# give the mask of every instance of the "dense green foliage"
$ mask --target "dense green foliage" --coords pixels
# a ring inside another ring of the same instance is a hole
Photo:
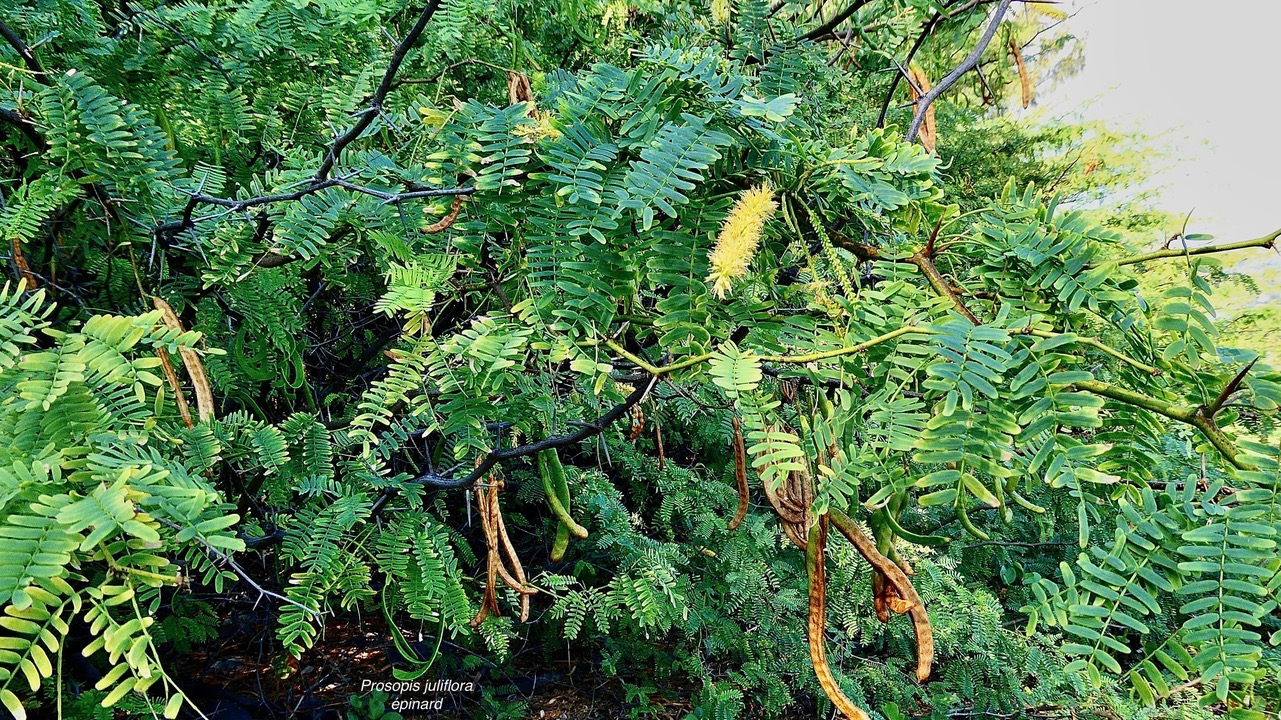
[[[210,635],[209,605],[181,600],[194,586],[260,598],[277,612],[276,652],[303,657],[320,643],[327,618],[354,610],[387,617],[402,677],[494,671],[520,651],[566,657],[625,682],[628,713],[656,715],[662,695],[684,695],[697,719],[828,712],[806,648],[806,563],[764,498],[795,478],[813,482],[811,517],[844,512],[869,529],[880,552],[908,568],[933,625],[934,675],[917,684],[907,621],[878,622],[871,596],[880,579],[844,541],[827,545],[828,655],[845,694],[881,719],[1074,711],[1077,717],[1262,717],[1281,708],[1277,655],[1281,465],[1274,427],[1281,377],[1220,337],[1211,297],[1223,273],[1212,254],[1147,253],[1126,241],[1150,220],[1078,210],[1134,171],[1130,156],[1103,129],[1058,125],[1028,129],[998,115],[1021,81],[1004,48],[1025,47],[1029,64],[1047,74],[1072,53],[1050,10],[1035,3],[1010,13],[984,65],[939,102],[937,152],[901,140],[907,90],[884,94],[924,23],[931,29],[916,62],[938,79],[988,23],[989,2],[855,1],[833,34],[806,4],[658,2],[145,0],[113,6],[77,0],[17,0],[0,12],[0,225],[17,277],[0,298],[0,702],[16,715],[118,703],[140,716],[179,713],[184,679],[165,672],[169,659]],[[736,529],[735,418],[743,426],[753,505]],[[61,672],[63,650],[88,656],[100,672],[93,691]],[[1162,263],[1172,282],[1153,295],[1137,273]],[[478,487],[501,509],[504,560]],[[519,577],[494,584],[496,561]]]

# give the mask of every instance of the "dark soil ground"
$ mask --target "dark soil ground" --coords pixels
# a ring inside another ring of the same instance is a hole
[[[346,720],[350,696],[369,696],[368,682],[394,682],[389,657],[396,656],[381,614],[347,614],[328,618],[324,634],[300,661],[291,660],[275,641],[275,620],[266,602],[255,607],[251,598],[223,598],[218,610],[224,630],[219,637],[171,659],[170,673],[212,720]],[[429,673],[417,681],[426,684],[440,679],[475,683],[472,692],[393,692],[388,699],[439,702],[439,709],[401,710],[403,717],[454,720],[481,718],[532,718],[542,720],[606,720],[630,717],[623,678],[601,676],[587,661],[571,666],[566,658],[550,662],[537,646],[516,651],[510,664],[468,677]],[[648,682],[664,689],[650,696],[653,720],[680,720],[692,709],[688,699],[697,689]],[[442,653],[467,653],[462,648],[445,646]],[[491,690],[489,703],[482,696],[481,687]],[[631,678],[630,683],[640,685],[645,678]],[[354,716],[352,720],[366,720],[364,714]]]

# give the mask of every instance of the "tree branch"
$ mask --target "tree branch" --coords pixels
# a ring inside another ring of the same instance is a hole
[[[33,123],[14,111],[2,108],[0,108],[0,120],[16,127],[24,136],[28,138],[37,149],[42,151],[47,147],[47,143],[38,131]]]
[[[901,79],[917,53],[926,39],[933,31],[940,21],[945,18],[941,9],[928,21],[924,24],[922,30],[909,50],[903,63],[898,66],[899,72],[895,72],[878,117],[877,127],[884,127],[890,105],[895,92]]]
[[[1193,407],[1176,405],[1141,393],[1099,381],[1091,380],[1077,382],[1072,385],[1081,390],[1160,414],[1170,419],[1190,425],[1200,431],[1229,463],[1240,470],[1254,470],[1253,465],[1241,459],[1240,451],[1218,426],[1206,406]],[[1158,369],[1135,361],[1108,347],[1098,340],[1078,338],[1078,342],[1093,346],[1152,374],[1157,374]],[[940,296],[950,299],[958,310],[974,323],[979,324],[961,303],[959,297],[945,281],[941,285],[931,280],[931,284]],[[870,257],[880,257],[877,248],[854,243],[861,250],[868,253]],[[919,252],[904,261],[916,264]],[[1260,238],[1270,242],[1281,235],[1280,230],[1270,238]],[[1257,246],[1262,243],[1255,241],[1248,241],[1255,244],[1245,246]],[[1028,334],[1043,336],[1039,331]]]
[[[1001,0],[994,12],[990,23],[969,55],[951,71],[941,79],[937,85],[928,92],[919,100],[915,114],[905,138],[906,142],[913,142],[916,138],[930,105],[965,74],[976,66],[986,48],[990,43],[1000,23],[1012,0]]]
[[[469,488],[481,479],[487,476],[494,466],[502,462],[536,454],[543,451],[576,445],[584,440],[602,433],[613,423],[625,415],[646,397],[659,380],[659,375],[650,375],[646,384],[637,388],[621,402],[592,422],[580,424],[574,432],[507,449],[492,449],[471,472],[464,476],[455,478],[431,472],[422,475],[410,482],[444,489]],[[398,488],[386,488],[371,508],[371,514],[377,514],[385,504],[398,494]]]
[[[321,181],[312,181],[296,191],[239,199],[223,198],[200,194],[191,195],[184,209],[181,219],[156,226],[155,232],[163,234],[178,232],[192,226],[197,222],[207,218],[192,218],[193,212],[201,204],[212,205],[227,208],[227,213],[240,212],[250,208],[296,200],[332,187],[340,187],[356,193],[369,195],[383,200],[384,204],[392,204],[406,200],[431,197],[469,195],[475,192],[475,187],[462,187],[435,189],[417,187],[406,192],[394,193],[351,183],[343,178],[332,178]]]
[[[1215,423],[1212,416],[1208,415],[1203,407],[1180,406],[1127,389],[1099,381],[1090,380],[1073,383],[1074,387],[1084,391],[1147,410],[1194,427],[1200,431],[1229,463],[1239,470],[1254,470],[1254,466],[1240,458],[1240,451]]]
[[[301,609],[307,613],[317,617],[324,616],[323,612],[318,611],[278,593],[265,589],[258,583],[226,552],[214,546],[198,535],[194,535],[193,539],[202,545],[208,553],[227,566],[243,581],[254,589],[262,596],[270,597]],[[180,532],[184,531],[182,526],[165,518],[156,518],[162,523]]]
[[[28,44],[2,20],[0,20],[0,34],[17,53],[31,72],[35,75],[37,80],[43,83],[47,80],[46,71],[36,57]]]
[[[330,178],[329,175],[343,151],[361,135],[381,112],[387,96],[394,86],[395,77],[408,54],[441,4],[441,0],[429,0],[410,31],[395,47],[387,68],[367,107],[356,114],[358,119],[347,131],[336,137],[326,151],[320,166],[310,180],[299,189],[291,192],[240,199],[220,198],[196,193],[189,198],[180,220],[160,224],[153,229],[157,235],[171,234],[192,227],[197,220],[192,217],[194,210],[201,204],[214,205],[228,208],[228,212],[239,212],[251,207],[292,201],[337,185],[351,191],[378,197],[388,204],[416,198],[471,194],[475,189],[462,187],[441,189],[413,187],[408,192],[392,193],[349,183],[346,178]]]
[[[344,149],[358,138],[382,110],[384,101],[392,88],[397,74],[405,58],[441,4],[441,0],[429,0],[409,32],[394,48],[391,59],[379,85],[372,96],[368,107],[360,113],[356,123],[348,130],[333,141],[324,159],[314,175],[314,182],[320,182],[327,178]]]
[[[798,41],[819,39],[828,34],[869,2],[871,0],[853,0],[850,5],[844,10],[838,13],[826,22],[798,37]]]
[[[1278,238],[1281,238],[1281,228],[1267,235],[1254,239],[1219,245],[1209,245],[1191,248],[1165,249],[1140,254],[1113,261],[1107,261],[1091,264],[1091,268],[1111,263],[1120,266],[1136,264],[1161,259],[1210,254],[1253,248],[1275,249]]]

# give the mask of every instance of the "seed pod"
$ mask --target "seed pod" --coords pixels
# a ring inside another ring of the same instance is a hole
[[[1029,107],[1032,93],[1032,85],[1030,75],[1026,67],[1022,49],[1016,38],[1012,37],[1009,40],[1009,48],[1015,62],[1018,74],[1020,79],[1022,107],[1025,109]]]
[[[179,352],[195,391],[199,418],[203,422],[214,418],[214,401],[210,383],[197,353],[189,348],[180,348]],[[157,296],[153,296],[153,306],[162,312],[162,321],[166,327],[182,332],[183,328],[177,315],[166,301]]]
[[[629,441],[634,441],[643,433],[645,425],[645,417],[642,409],[639,404],[632,406],[631,411],[632,422],[627,439]]]
[[[491,516],[491,506],[489,496],[493,491],[487,493],[484,487],[476,486],[475,494],[488,550],[486,566],[486,582],[480,609],[470,622],[472,628],[479,626],[491,612],[496,617],[500,617],[501,613],[496,600],[497,562],[497,535],[496,526]]]
[[[806,561],[808,580],[808,610],[807,637],[812,661],[818,681],[824,692],[838,710],[849,720],[870,720],[869,716],[844,695],[836,681],[826,658],[825,643],[826,617],[826,582],[824,553],[827,530],[826,515],[810,528],[806,545]]]
[[[540,472],[550,508],[560,520],[576,537],[583,539],[588,537],[588,531],[573,519],[569,511],[569,498],[566,480],[563,467],[555,449],[539,452],[539,458]]]
[[[914,587],[901,569],[878,551],[874,545],[848,515],[833,507],[828,514],[840,532],[850,541],[869,564],[886,578],[887,582],[909,606],[906,610],[912,620],[917,646],[917,682],[924,682],[930,675],[934,650],[932,630],[926,610]]]
[[[872,584],[872,590],[875,614],[878,620],[882,623],[889,623],[890,619],[887,602],[887,583],[883,574],[878,571],[873,571]]]
[[[732,421],[734,435],[733,446],[735,465],[735,474],[739,497],[739,501],[735,517],[727,526],[729,530],[734,530],[740,526],[746,515],[750,501],[746,469],[746,451],[740,421],[735,416]]]
[[[656,419],[654,424],[655,430],[656,447],[658,454],[658,467],[659,471],[663,471],[665,468],[665,455],[661,431],[661,427]]]
[[[495,476],[495,486],[490,490],[490,521],[494,525],[499,543],[512,565],[512,572],[508,571],[498,556],[497,549],[491,549],[492,559],[500,576],[508,586],[519,594],[520,608],[520,622],[528,622],[530,604],[529,597],[539,591],[528,584],[526,575],[507,533],[498,501],[498,492],[503,486],[502,478]]]
[[[436,234],[442,232],[452,226],[456,220],[460,212],[463,202],[463,195],[455,195],[452,203],[450,212],[439,221],[423,229],[424,234]]]
[[[170,386],[174,393],[176,405],[185,427],[190,428],[194,426],[188,403],[180,381],[167,351],[162,347],[157,347],[157,355],[161,363],[162,369]]]
[[[40,286],[28,263],[23,252],[21,241],[16,235],[10,240],[11,248],[11,257],[21,279],[25,284],[21,289],[27,291],[33,291]]]
[[[799,382],[794,378],[784,378],[779,381],[779,389],[782,403],[786,405],[793,403],[797,399],[799,388]]]
[[[526,74],[521,72],[514,72],[508,71],[508,85],[509,105],[513,105],[524,102],[529,104],[529,108],[528,112],[532,113],[534,110],[534,98],[531,84]]]
[[[558,523],[556,537],[550,555],[550,559],[555,562],[559,561],[563,558],[568,546],[569,538],[569,529],[562,523]]]

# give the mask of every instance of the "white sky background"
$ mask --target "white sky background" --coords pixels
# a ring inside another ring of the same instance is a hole
[[[1149,186],[1160,190],[1159,208],[1181,215],[1193,211],[1187,232],[1209,233],[1221,243],[1254,238],[1281,227],[1281,141],[1276,130],[1281,120],[1281,48],[1277,33],[1281,23],[1281,0],[1062,0],[1059,6],[1075,14],[1065,26],[1085,42],[1085,67],[1079,74],[1054,87],[1039,88],[1038,105],[1051,115],[1099,120],[1118,130],[1137,130],[1151,136],[1167,157],[1157,160]]]

